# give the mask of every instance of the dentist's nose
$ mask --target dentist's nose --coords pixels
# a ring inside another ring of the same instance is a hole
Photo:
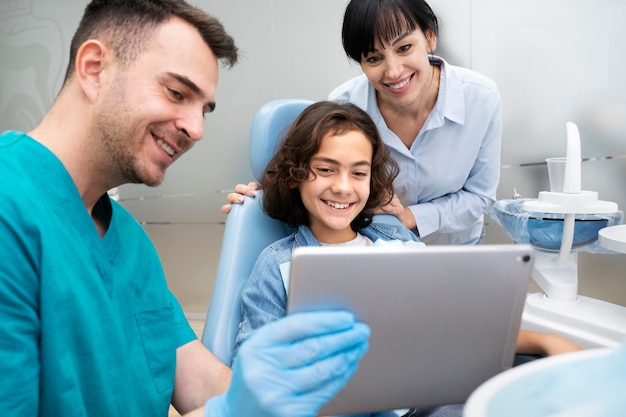
[[[188,111],[179,118],[177,122],[177,128],[181,131],[191,140],[195,142],[199,141],[203,136],[204,120],[202,111],[193,110],[195,111]]]

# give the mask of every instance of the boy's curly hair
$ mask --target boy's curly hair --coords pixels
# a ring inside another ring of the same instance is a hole
[[[298,186],[307,180],[311,172],[310,161],[319,150],[322,138],[330,133],[339,135],[345,132],[355,130],[362,132],[372,145],[373,151],[371,170],[370,195],[363,210],[351,223],[352,230],[356,230],[366,227],[371,223],[375,209],[389,203],[393,196],[393,182],[399,171],[397,163],[392,159],[388,150],[385,146],[373,121],[367,113],[353,104],[322,101],[308,106],[289,128],[279,148],[265,170],[262,182],[264,211],[271,217],[282,221],[293,227],[309,224],[309,214],[302,201]]]

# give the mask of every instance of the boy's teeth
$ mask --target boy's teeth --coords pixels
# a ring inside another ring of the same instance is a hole
[[[348,207],[350,205],[347,203],[340,203],[332,202],[328,201],[327,204],[332,207],[339,209],[344,209]]]

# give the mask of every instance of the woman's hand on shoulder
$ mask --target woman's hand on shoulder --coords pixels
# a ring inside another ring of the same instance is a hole
[[[393,215],[399,219],[403,224],[403,225],[409,229],[412,229],[416,227],[416,223],[413,214],[409,208],[403,206],[398,196],[394,194],[394,195],[390,203],[376,210],[376,214],[389,214]]]
[[[237,184],[235,187],[234,192],[228,193],[227,198],[228,204],[223,205],[221,208],[222,213],[227,214],[232,210],[232,204],[241,204],[245,196],[256,197],[256,192],[261,186],[255,182],[251,182],[247,184]]]

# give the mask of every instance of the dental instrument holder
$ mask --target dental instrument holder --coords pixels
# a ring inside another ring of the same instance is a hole
[[[616,203],[598,200],[597,192],[581,190],[581,153],[579,132],[575,124],[567,122],[567,147],[562,190],[540,191],[538,199],[522,202],[522,208],[525,212],[564,214],[562,239],[558,254],[537,250],[532,276],[544,293],[528,294],[523,319],[523,327],[532,330],[557,332],[585,347],[619,346],[626,336],[626,308],[595,299],[578,295],[578,257],[576,252],[572,252],[574,237],[575,215],[580,214],[603,214],[616,212],[618,208]]]

